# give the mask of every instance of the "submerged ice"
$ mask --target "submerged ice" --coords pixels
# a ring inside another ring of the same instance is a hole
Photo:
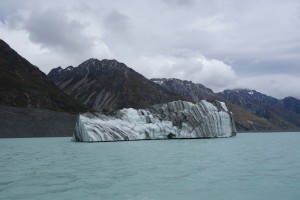
[[[98,113],[94,114],[90,113],[79,115],[74,134],[74,140],[77,141],[87,142],[108,141],[136,140],[151,139],[193,138],[203,138],[226,137],[230,137],[235,135],[236,131],[232,114],[223,102],[215,101],[211,103],[203,100],[195,104],[184,101],[177,101],[161,104],[154,105],[147,109],[136,109],[128,108],[117,111],[115,115],[111,116]]]

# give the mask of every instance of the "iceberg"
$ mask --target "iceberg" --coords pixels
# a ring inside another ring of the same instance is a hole
[[[154,105],[146,109],[140,109],[126,108],[118,111],[113,115],[106,115],[99,113],[90,113],[80,114],[77,121],[75,131],[73,135],[73,140],[79,142],[121,141],[130,140],[168,139],[206,138],[229,137],[236,135],[236,130],[233,115],[227,108],[224,102],[217,101],[209,102],[203,100],[195,104],[185,101],[176,101],[163,104]]]

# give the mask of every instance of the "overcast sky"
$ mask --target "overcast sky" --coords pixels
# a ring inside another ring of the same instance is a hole
[[[66,67],[70,65],[77,66],[84,61],[92,57],[100,59],[109,58],[122,62],[148,78],[178,78],[192,81],[196,83],[201,83],[217,92],[229,88],[251,88],[278,98],[289,96],[300,97],[300,0],[146,0],[77,0],[42,1],[38,0],[0,0],[0,38],[4,40],[21,55],[47,73],[53,68],[59,66]]]

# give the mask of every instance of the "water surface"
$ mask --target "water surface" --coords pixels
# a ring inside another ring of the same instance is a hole
[[[0,139],[0,199],[31,199],[35,200],[48,199],[82,199],[86,200],[93,199],[128,199],[132,200],[139,199],[149,200],[156,199],[170,200],[183,199],[218,199],[227,200],[241,199],[246,200],[275,199],[300,199],[300,133],[244,133],[232,138],[218,139],[141,141],[98,143],[72,143],[69,138],[39,138],[17,139]]]

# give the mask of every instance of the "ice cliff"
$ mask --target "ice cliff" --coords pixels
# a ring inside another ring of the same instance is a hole
[[[109,141],[135,140],[154,139],[192,138],[203,138],[230,137],[236,135],[235,123],[231,112],[229,112],[224,102],[215,101],[211,103],[203,100],[195,104],[184,101],[176,101],[163,104],[154,105],[147,109],[137,109],[128,108],[117,111],[115,115],[111,116],[105,115],[98,113],[94,114],[88,113],[79,115],[75,131],[73,137],[74,141],[88,142]]]

